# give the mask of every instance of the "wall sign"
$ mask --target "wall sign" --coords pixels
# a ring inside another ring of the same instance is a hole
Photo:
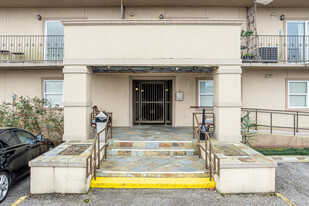
[[[184,96],[183,93],[184,92],[176,92],[176,101],[183,101],[183,97],[184,99],[183,95]]]

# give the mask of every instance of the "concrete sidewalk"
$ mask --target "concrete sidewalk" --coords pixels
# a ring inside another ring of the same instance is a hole
[[[305,162],[309,162],[309,156],[286,156],[283,155],[279,156],[269,156],[274,160],[278,162],[276,163],[294,163]]]

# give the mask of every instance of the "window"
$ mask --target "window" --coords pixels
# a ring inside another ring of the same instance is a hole
[[[308,102],[309,96],[309,81],[290,81],[288,82],[289,102],[289,108],[308,108],[309,106]]]
[[[12,132],[6,132],[0,135],[0,141],[1,145],[5,148],[7,147],[11,147],[17,145],[19,143],[16,138]]]
[[[43,91],[44,99],[48,101],[45,104],[46,108],[47,106],[58,107],[63,107],[63,80],[44,80],[43,85]]]
[[[207,106],[212,107],[213,105],[213,80],[200,80],[198,81],[199,87],[199,106]]]
[[[33,141],[34,139],[34,137],[30,134],[24,131],[15,131],[15,133],[18,138],[21,142],[22,143],[29,143]]]

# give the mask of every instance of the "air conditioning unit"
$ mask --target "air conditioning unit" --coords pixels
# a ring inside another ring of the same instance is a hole
[[[261,61],[264,63],[278,63],[278,47],[260,47],[259,49],[259,53]]]

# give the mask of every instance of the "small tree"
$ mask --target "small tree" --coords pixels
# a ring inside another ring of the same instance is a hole
[[[254,139],[255,133],[257,132],[253,131],[254,127],[255,129],[257,125],[255,122],[250,116],[251,112],[248,112],[242,116],[241,119],[241,125],[242,143],[251,146],[250,141],[250,140]]]

